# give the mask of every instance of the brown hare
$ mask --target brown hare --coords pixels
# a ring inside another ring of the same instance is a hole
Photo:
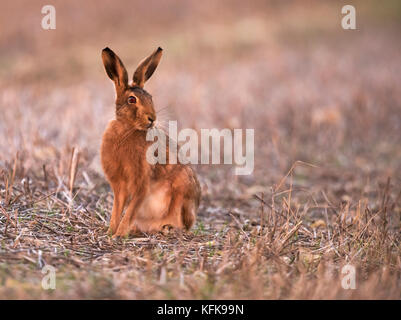
[[[141,62],[134,73],[132,84],[128,84],[128,74],[122,62],[116,54],[108,48],[102,49],[102,59],[106,72],[115,85],[116,93],[116,119],[110,121],[103,135],[101,149],[101,160],[103,169],[114,193],[114,200],[110,222],[109,233],[114,237],[125,236],[138,232],[143,232],[147,233],[161,231],[164,226],[171,226],[178,229],[190,229],[195,220],[200,198],[200,187],[195,173],[190,166],[181,164],[149,164],[146,158],[147,148],[154,142],[146,140],[147,129],[154,127],[156,116],[151,95],[143,89],[145,82],[151,77],[157,66],[162,55],[162,49],[159,47],[148,57]]]

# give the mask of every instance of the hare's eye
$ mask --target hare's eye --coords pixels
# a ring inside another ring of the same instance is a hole
[[[137,103],[136,102],[137,100],[135,96],[130,96],[128,99],[128,103],[131,104]]]

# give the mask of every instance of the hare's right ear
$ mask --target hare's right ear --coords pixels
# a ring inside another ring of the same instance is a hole
[[[117,90],[119,88],[124,88],[128,86],[128,74],[122,62],[118,56],[110,49],[107,47],[102,50],[102,58],[105,69],[110,79],[114,81]]]

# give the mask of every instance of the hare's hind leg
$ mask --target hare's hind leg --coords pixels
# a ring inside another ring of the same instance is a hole
[[[168,225],[178,229],[182,229],[183,227],[183,221],[181,217],[182,208],[183,202],[183,195],[179,193],[177,193],[172,195],[170,203],[167,214],[162,220],[161,226],[163,229],[163,226]]]
[[[195,206],[193,201],[189,199],[185,199],[182,195],[176,196],[172,198],[168,213],[161,224],[162,230],[164,226],[170,226],[177,229],[182,229],[189,230],[194,223],[196,218],[195,211]]]
[[[194,223],[196,218],[195,209],[195,205],[193,200],[191,200],[185,199],[183,204],[182,207],[182,218],[183,226],[184,224],[186,230],[188,230],[192,227]]]

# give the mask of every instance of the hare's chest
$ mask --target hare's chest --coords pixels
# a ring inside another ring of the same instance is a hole
[[[103,136],[101,148],[101,159],[103,170],[109,181],[118,179],[122,179],[125,181],[130,180],[134,177],[137,178],[145,175],[148,170],[150,170],[149,165],[146,160],[146,146],[142,137],[131,132],[120,132],[117,130],[113,130],[113,126],[109,126],[106,130]]]

